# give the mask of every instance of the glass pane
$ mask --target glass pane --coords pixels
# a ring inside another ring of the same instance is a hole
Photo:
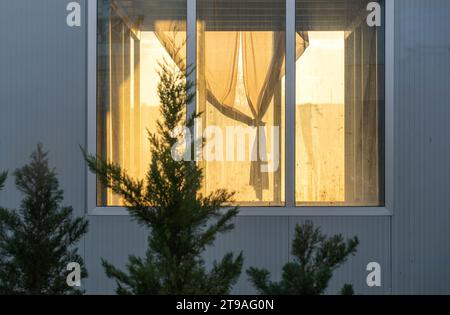
[[[240,205],[257,205],[264,206],[284,204],[284,95],[285,63],[285,1],[275,0],[198,0],[197,5],[197,110],[203,113],[198,128],[206,138],[206,142],[201,163],[204,173],[203,193],[208,193],[221,188],[236,192],[235,202]]]
[[[157,93],[157,86],[159,79],[157,72],[159,62],[165,59],[173,64],[186,63],[186,0],[127,1],[123,0],[99,0],[98,5],[98,40],[97,97],[97,151],[103,158],[119,164],[136,178],[144,178],[151,159],[147,134],[147,129],[152,132],[156,131],[156,122],[159,116],[159,99]],[[97,184],[97,206],[121,206],[121,198]],[[176,48],[180,50],[178,54],[174,53]]]
[[[384,47],[383,28],[369,27],[366,22],[368,0],[318,1],[296,0],[296,31],[307,35],[307,47],[296,63],[296,204],[302,206],[380,206],[383,202],[383,164],[382,153],[383,142],[382,123],[384,100],[383,79]]]

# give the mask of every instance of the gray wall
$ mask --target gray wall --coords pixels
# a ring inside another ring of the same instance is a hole
[[[395,214],[392,220],[393,283],[394,293],[450,293],[450,215],[450,155],[450,126],[450,0],[401,0],[396,11],[395,104]]]
[[[61,185],[65,192],[65,204],[73,206],[79,216],[85,213],[85,181],[84,162],[80,153],[79,145],[84,145],[86,140],[86,27],[77,30],[67,29],[65,9],[68,1],[54,0],[15,0],[0,2],[0,169],[10,171],[10,175],[17,168],[27,163],[30,154],[38,142],[42,142],[47,150],[51,150],[50,161],[57,171]],[[19,207],[20,195],[14,188],[14,178],[9,176],[5,190],[0,193],[0,205],[7,207]],[[85,251],[83,242],[80,251]]]
[[[308,219],[319,225],[327,234],[342,233],[346,236],[358,235],[361,243],[357,255],[336,272],[329,289],[329,293],[336,293],[345,281],[354,283],[356,293],[375,294],[392,293],[450,293],[449,199],[450,173],[449,161],[450,81],[450,2],[446,0],[396,0],[395,55],[395,196],[393,217],[241,217],[235,219],[236,230],[219,238],[214,246],[204,255],[209,264],[227,251],[245,251],[245,266],[265,267],[272,271],[274,279],[279,279],[282,265],[290,259],[290,243],[296,223]],[[65,0],[15,0],[0,2],[0,169],[13,170],[27,162],[28,156],[39,140],[50,150],[51,164],[57,168],[61,184],[65,191],[65,202],[73,206],[79,215],[84,215],[86,198],[85,167],[78,145],[86,144],[86,23],[83,15],[83,28],[69,29],[65,23]],[[120,266],[125,265],[128,254],[143,254],[146,246],[146,232],[124,216],[90,217],[90,231],[81,245],[90,275],[85,284],[88,293],[113,293],[114,283],[105,277],[100,265],[100,257],[105,258]],[[368,288],[365,284],[366,264],[372,261],[378,261],[382,267],[382,288]],[[13,179],[9,178],[6,190],[0,193],[0,205],[16,208],[21,197],[13,187]],[[235,293],[254,293],[244,273],[235,289]],[[86,1],[79,1],[85,9]]]

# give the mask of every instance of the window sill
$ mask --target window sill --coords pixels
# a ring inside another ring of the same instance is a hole
[[[241,207],[238,216],[242,217],[251,216],[359,216],[357,217],[366,216],[393,216],[392,211],[385,207]],[[98,207],[89,212],[89,216],[127,216],[129,215],[125,207]]]

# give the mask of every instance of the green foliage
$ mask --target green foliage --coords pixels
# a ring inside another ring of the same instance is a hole
[[[7,177],[7,172],[4,172],[0,173],[0,192],[4,187],[4,185],[6,181]]]
[[[178,161],[171,156],[172,149],[177,141],[172,132],[182,125],[192,128],[196,115],[186,120],[186,105],[193,100],[192,85],[187,79],[187,69],[179,69],[162,62],[160,66],[158,92],[160,99],[160,112],[163,119],[157,122],[157,134],[149,133],[152,160],[144,181],[133,179],[117,164],[106,162],[100,157],[85,155],[89,169],[96,174],[98,179],[115,193],[121,196],[132,218],[140,224],[148,228],[149,232],[147,253],[143,258],[130,256],[125,271],[118,270],[104,259],[103,263],[107,276],[116,280],[118,294],[228,294],[240,275],[243,262],[242,253],[235,258],[230,252],[220,262],[216,262],[211,270],[207,271],[201,255],[207,247],[213,244],[217,234],[228,232],[234,227],[231,221],[239,211],[235,206],[222,213],[221,206],[232,201],[233,194],[221,189],[205,196],[200,193],[203,175],[202,171],[195,161]]]
[[[345,284],[341,290],[340,293],[342,295],[354,295],[354,290],[352,285],[350,284]]]
[[[59,184],[54,171],[49,169],[47,153],[43,151],[42,146],[38,145],[37,149],[31,156],[31,163],[14,172],[16,187],[23,193],[24,197],[18,211],[0,208],[0,294],[78,294],[83,292],[75,287],[69,287],[66,283],[67,272],[66,267],[69,262],[78,262],[82,267],[82,277],[87,276],[82,259],[77,253],[76,244],[87,231],[88,222],[83,218],[73,218],[73,209],[69,207],[62,207],[63,191],[59,189]]]
[[[282,279],[279,283],[270,281],[270,274],[267,270],[254,268],[250,268],[247,273],[254,286],[260,294],[269,295],[277,294],[288,295],[316,295],[323,294],[332,276],[334,270],[344,263],[349,255],[355,255],[358,242],[357,236],[345,242],[342,235],[336,235],[329,238],[321,233],[320,228],[314,228],[313,224],[308,221],[301,225],[297,225],[292,246],[292,253],[295,258],[293,262],[287,263],[283,268]]]

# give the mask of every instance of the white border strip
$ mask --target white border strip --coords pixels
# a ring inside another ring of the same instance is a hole
[[[88,28],[87,35],[87,100],[88,104],[87,109],[87,137],[86,141],[87,147],[87,152],[91,154],[96,154],[96,104],[97,82],[97,0],[87,0],[87,26]],[[96,209],[96,176],[86,167],[87,174],[86,179],[86,193],[87,199],[86,203],[89,214],[93,214],[88,210]]]

